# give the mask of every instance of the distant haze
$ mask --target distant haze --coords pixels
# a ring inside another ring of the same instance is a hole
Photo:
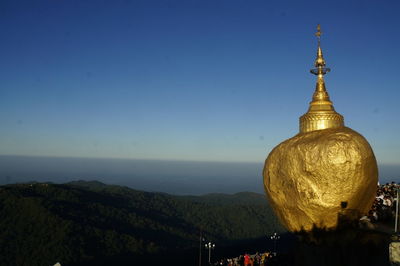
[[[12,156],[0,156],[0,183],[2,184],[32,181],[62,183],[74,180],[97,180],[109,184],[114,184],[126,186],[139,190],[164,192],[174,194],[190,194],[194,195],[210,193],[234,193],[244,191],[263,193],[262,173],[263,163],[201,162],[148,160],[80,158],[44,157]],[[380,165],[380,183],[400,180],[400,165]]]
[[[263,192],[261,175],[262,163],[239,163],[174,161],[152,160],[111,159],[45,157],[11,156],[0,156],[0,180],[1,184],[33,181],[62,183],[74,180],[97,180],[109,184],[114,184],[127,186],[140,190],[165,192],[175,194],[202,194],[214,192],[233,193],[243,191]]]

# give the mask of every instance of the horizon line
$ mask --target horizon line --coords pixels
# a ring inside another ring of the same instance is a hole
[[[258,161],[232,161],[212,160],[214,161],[208,160],[200,160],[176,159],[154,158],[144,158],[110,157],[98,157],[92,156],[94,157],[86,156],[54,155],[31,155],[11,154],[0,154],[0,157],[19,157],[42,158],[51,158],[62,159],[60,158],[69,159],[97,159],[120,160],[124,160],[147,161],[151,161],[174,162],[182,162],[205,163],[239,163],[243,164],[244,163],[255,164],[264,163],[265,159],[261,161],[257,162]]]
[[[207,160],[202,160],[176,159],[154,158],[144,158],[110,157],[104,157],[100,156],[98,157],[92,156],[94,157],[87,156],[55,155],[33,155],[11,154],[0,154],[0,157],[20,157],[39,158],[72,159],[88,159],[111,160],[121,160],[144,161],[152,161],[167,162],[171,162],[206,163],[228,163],[251,164],[264,164],[265,160],[259,161],[237,161]],[[391,166],[400,166],[400,163],[396,163],[390,162],[389,163],[381,162],[382,163],[377,162],[379,166],[380,165]]]

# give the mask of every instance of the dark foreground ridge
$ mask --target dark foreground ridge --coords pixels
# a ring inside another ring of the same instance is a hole
[[[202,196],[176,196],[160,193],[152,193],[134,190],[126,187],[107,185],[95,181],[91,182],[80,181],[60,185],[43,183],[19,184],[0,186],[0,265],[54,265],[57,261],[64,265],[117,265],[125,263],[129,265],[155,265],[172,262],[176,265],[198,265],[199,258],[200,230],[203,239],[216,243],[217,247],[213,252],[213,258],[232,256],[243,251],[253,252],[267,248],[270,244],[266,236],[276,231],[283,231],[268,205],[263,195],[254,193],[240,193],[232,195],[220,194],[213,194]],[[202,250],[205,264],[207,251]]]
[[[268,250],[253,254],[245,253],[235,256],[221,259],[213,265],[261,265],[274,266],[272,265],[287,266],[345,266],[349,265],[354,266],[389,266],[389,245],[390,239],[389,234],[378,231],[361,229],[357,227],[347,227],[334,230],[315,229],[311,232],[301,232],[295,235],[283,235],[287,242],[289,239],[291,244],[288,249],[280,250],[276,253]]]

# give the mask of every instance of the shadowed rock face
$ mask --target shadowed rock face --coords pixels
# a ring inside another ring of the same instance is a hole
[[[273,149],[266,160],[263,172],[264,180],[264,187],[269,201],[275,212],[285,227],[290,231],[311,230],[313,226],[328,228],[337,227],[339,215],[351,215],[353,219],[368,212],[374,200],[378,178],[378,172],[376,160],[370,145],[363,136],[351,129],[346,127],[331,129],[319,130],[299,134],[283,142]]]

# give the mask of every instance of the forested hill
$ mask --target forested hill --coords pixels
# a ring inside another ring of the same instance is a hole
[[[176,196],[160,193],[153,193],[134,190],[126,187],[107,185],[95,181],[89,182],[80,181],[60,185],[43,183],[20,184],[0,186],[0,265],[52,265],[59,261],[62,265],[78,265],[82,264],[105,265],[117,262],[130,262],[146,258],[150,261],[155,258],[178,253],[189,254],[199,247],[199,233],[201,229],[204,239],[215,242],[219,246],[228,246],[241,241],[263,237],[281,228],[267,204],[264,195],[248,192],[231,195],[215,194],[200,196]]]

